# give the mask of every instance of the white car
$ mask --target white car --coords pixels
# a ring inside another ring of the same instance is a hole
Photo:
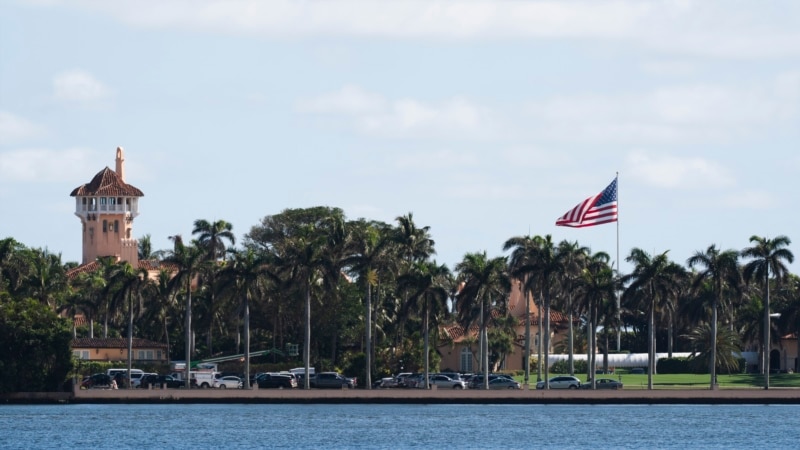
[[[549,389],[576,389],[580,388],[581,384],[580,380],[573,376],[557,376],[549,379]],[[536,385],[536,389],[544,389],[545,385],[545,381],[539,381]]]
[[[234,389],[241,389],[243,385],[241,378],[234,376],[226,376],[219,378],[215,379],[213,387],[223,389],[229,388]]]

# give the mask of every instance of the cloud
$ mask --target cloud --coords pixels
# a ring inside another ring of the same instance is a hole
[[[780,202],[769,193],[762,191],[747,191],[745,192],[740,192],[726,197],[722,199],[721,203],[723,206],[740,209],[741,208],[759,210],[763,210],[772,209],[780,206]]]
[[[781,126],[787,121],[797,117],[800,86],[800,75],[794,72],[785,72],[773,79],[747,85],[729,85],[701,83],[665,85],[648,91],[611,95],[597,94],[557,96],[527,104],[524,109],[537,136],[561,140],[566,139],[581,142],[681,143],[685,142],[728,141],[749,136],[758,128]]]
[[[394,160],[394,166],[396,169],[409,171],[442,171],[446,169],[451,169],[455,167],[479,167],[481,163],[479,156],[472,152],[448,150],[439,150],[437,151],[413,152],[397,152],[391,156]]]
[[[61,101],[91,104],[100,103],[110,99],[114,92],[88,72],[81,70],[70,70],[56,75],[53,80],[54,98]]]
[[[566,167],[572,162],[572,158],[567,154],[561,151],[524,147],[514,147],[502,151],[501,154],[503,159],[507,161],[515,167],[545,168],[560,167]]]
[[[46,132],[44,128],[20,117],[4,111],[0,111],[0,142],[7,144],[19,142],[44,135]]]
[[[66,4],[108,15],[121,22],[149,29],[187,30],[192,32],[275,37],[342,36],[400,39],[478,40],[484,39],[560,39],[611,40],[661,52],[743,59],[757,59],[800,55],[800,32],[796,26],[800,6],[792,0],[775,1],[768,9],[756,3],[731,7],[727,0],[662,0],[658,1],[622,0],[529,1],[521,0],[452,0],[309,0],[300,2],[288,0],[261,1],[257,0],[119,0],[111,2],[104,0],[63,1]]]
[[[626,173],[646,184],[662,188],[679,189],[687,189],[700,187],[721,188],[730,186],[734,183],[734,179],[726,168],[715,162],[699,157],[682,157],[666,155],[653,156],[643,152],[637,151],[629,154],[626,161],[627,166]]]
[[[382,95],[368,92],[358,86],[347,85],[339,90],[314,97],[300,100],[295,104],[295,110],[304,113],[325,114],[345,120],[356,130],[364,135],[394,138],[443,138],[462,139],[488,137],[496,131],[492,111],[488,108],[477,104],[464,97],[458,96],[436,102],[425,101],[408,98],[389,100]]]
[[[7,182],[59,182],[81,180],[88,182],[87,174],[94,174],[97,170],[97,155],[92,151],[82,148],[73,148],[64,150],[40,149],[23,149],[0,152],[0,183]]]
[[[300,112],[307,113],[332,114],[347,114],[349,115],[370,113],[378,111],[382,111],[386,109],[386,100],[380,95],[368,92],[358,86],[352,85],[347,85],[338,90],[308,99],[303,99],[297,102],[295,109]]]

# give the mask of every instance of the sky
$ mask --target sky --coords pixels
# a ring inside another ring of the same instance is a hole
[[[667,251],[678,264],[713,244],[722,249],[745,249],[752,235],[794,238],[790,249],[800,257],[800,2],[715,0],[633,1],[249,0],[0,0],[0,235],[62,255],[64,261],[81,261],[81,227],[70,192],[107,166],[113,169],[116,147],[125,148],[126,181],[144,192],[132,230],[135,238],[150,234],[155,250],[172,248],[168,235],[190,236],[195,219],[232,222],[238,241],[264,217],[288,209],[323,205],[342,208],[348,218],[390,222],[410,212],[418,227],[428,226],[437,251],[436,260],[453,268],[467,252],[486,252],[491,257],[504,255],[503,243],[513,236],[548,235],[606,252],[628,272],[624,259],[635,246],[655,255]],[[554,221],[581,201],[602,191],[618,174],[620,222],[585,228],[556,227]]]

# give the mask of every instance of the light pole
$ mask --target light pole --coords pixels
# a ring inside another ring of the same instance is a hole
[[[765,390],[769,389],[770,358],[770,352],[771,348],[770,341],[770,331],[771,323],[770,319],[780,318],[781,314],[777,313],[769,314],[769,305],[767,302],[765,312],[764,351],[763,362],[764,360],[764,388]]]

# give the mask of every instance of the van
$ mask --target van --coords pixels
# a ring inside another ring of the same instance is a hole
[[[299,374],[300,375],[305,374],[305,368],[303,367],[297,367],[299,368],[294,368],[289,370],[289,372],[295,374],[295,375]],[[315,369],[313,366],[309,368],[309,372],[312,376],[315,375]]]
[[[107,375],[113,379],[120,380],[120,377],[122,382],[127,383],[128,377],[128,369],[124,368],[112,368],[107,370]],[[131,369],[130,374],[131,383],[131,387],[137,387],[142,378],[144,374],[143,370],[139,369]]]
[[[127,379],[128,369],[126,368],[112,368],[107,370],[107,375],[114,377],[118,374],[122,374]],[[144,374],[143,370],[139,369],[131,369],[131,378],[141,378]]]

